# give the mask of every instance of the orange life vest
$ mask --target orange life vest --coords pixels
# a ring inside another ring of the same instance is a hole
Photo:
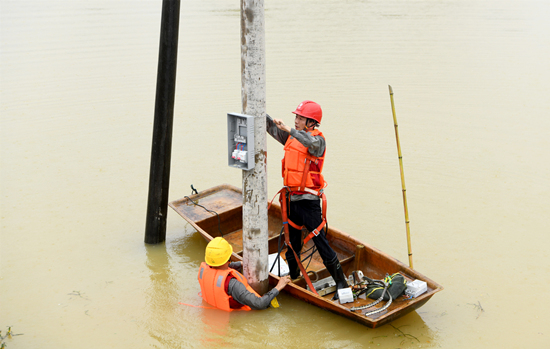
[[[282,161],[282,173],[284,185],[289,188],[291,192],[306,192],[316,195],[320,195],[319,191],[325,187],[326,183],[322,174],[322,171],[326,149],[321,157],[317,157],[310,154],[307,147],[303,145],[295,138],[290,135],[284,147],[285,155]],[[309,132],[312,136],[320,136],[324,138],[323,134],[318,130],[314,130]]]
[[[232,276],[245,285],[248,291],[260,297],[249,285],[246,279],[242,274],[235,270],[230,268],[223,270],[213,268],[204,262],[202,262],[198,274],[198,279],[201,289],[201,294],[204,301],[215,307],[225,311],[242,310],[252,310],[249,306],[244,305],[238,309],[231,308],[230,301],[233,298],[225,292],[225,283],[227,277]]]

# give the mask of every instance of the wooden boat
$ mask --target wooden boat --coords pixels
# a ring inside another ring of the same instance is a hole
[[[366,316],[365,312],[382,308],[385,302],[364,311],[359,310],[351,311],[350,308],[368,304],[374,301],[368,298],[364,299],[359,298],[351,303],[342,304],[338,301],[331,301],[334,293],[319,296],[308,290],[305,280],[301,278],[287,286],[284,291],[299,299],[350,319],[372,328],[388,323],[422,306],[436,293],[443,289],[440,285],[392,257],[363,242],[329,225],[327,238],[341,263],[345,275],[349,275],[356,270],[360,270],[371,279],[382,279],[388,274],[401,273],[408,282],[417,279],[427,283],[427,291],[416,298],[408,299],[401,297],[394,300],[388,308],[378,313]],[[220,235],[220,229],[224,237],[233,247],[232,261],[242,260],[242,190],[230,185],[220,185],[179,200],[171,202],[170,206],[187,221],[208,241]],[[268,211],[269,253],[277,253],[282,224],[280,206],[273,204]],[[315,253],[307,268],[308,273],[315,282],[314,274],[320,279],[330,276],[319,255]],[[272,286],[276,285],[280,277],[270,272],[269,281]],[[218,214],[218,216],[194,204],[191,200]],[[314,244],[311,240],[303,247],[307,249]],[[285,248],[280,255],[284,257]]]

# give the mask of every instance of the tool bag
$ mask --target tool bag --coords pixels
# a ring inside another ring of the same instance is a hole
[[[383,280],[389,284],[384,296],[383,301],[388,301],[390,293],[394,301],[396,299],[403,294],[406,289],[406,280],[400,273],[396,273],[387,277]],[[367,286],[366,296],[372,299],[378,300],[382,294],[384,290],[384,286],[380,284],[376,283],[377,284],[371,284]]]

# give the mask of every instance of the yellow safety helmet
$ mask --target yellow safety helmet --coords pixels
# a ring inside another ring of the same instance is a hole
[[[205,260],[208,265],[215,267],[220,266],[224,264],[228,261],[231,256],[233,251],[232,247],[224,238],[220,237],[216,237],[211,241],[207,245],[205,253]]]

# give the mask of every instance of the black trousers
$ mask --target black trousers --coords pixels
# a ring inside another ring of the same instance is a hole
[[[289,207],[288,218],[294,223],[299,226],[303,225],[310,232],[317,228],[322,222],[322,211],[320,203],[320,200],[299,200],[297,201],[290,201]],[[313,241],[325,265],[335,260],[337,256],[333,249],[330,246],[326,237],[326,231],[324,227],[320,234],[312,238]],[[289,225],[289,237],[292,246],[300,258],[300,252],[302,248],[302,231],[297,229]],[[294,256],[291,250],[287,248],[286,255],[287,260],[293,260]]]

